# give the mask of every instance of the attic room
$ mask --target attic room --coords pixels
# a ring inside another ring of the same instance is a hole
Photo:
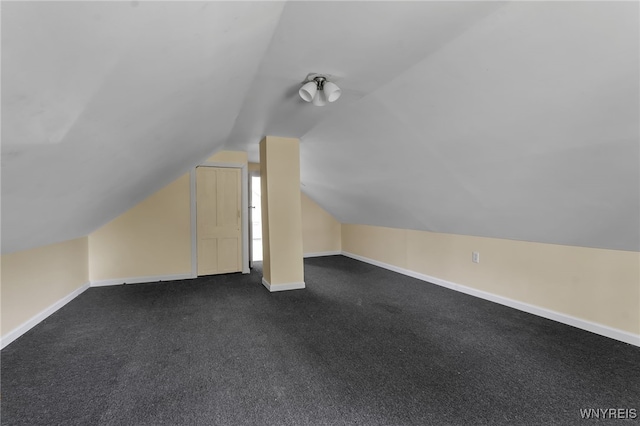
[[[137,1],[1,2],[1,371],[0,425],[362,425],[577,424],[590,419],[638,421],[640,393],[640,3],[620,1],[425,1],[419,2],[241,1],[171,2]]]

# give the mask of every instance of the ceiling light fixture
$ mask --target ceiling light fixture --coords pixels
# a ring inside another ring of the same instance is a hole
[[[341,89],[334,83],[327,80],[327,77],[317,74],[310,74],[303,86],[299,89],[299,94],[302,99],[307,102],[311,102],[317,106],[324,106],[328,102],[334,102],[341,96]]]

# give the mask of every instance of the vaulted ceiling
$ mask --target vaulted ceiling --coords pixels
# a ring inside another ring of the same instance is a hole
[[[640,250],[640,83],[639,4],[635,2],[130,2],[2,2],[2,252],[10,252],[86,235],[167,184],[219,149],[246,150],[256,162],[258,141],[265,135],[300,137],[302,189],[340,221],[443,232],[623,250]],[[329,73],[344,92],[337,102],[320,108],[304,102],[296,95],[302,81],[311,72]]]

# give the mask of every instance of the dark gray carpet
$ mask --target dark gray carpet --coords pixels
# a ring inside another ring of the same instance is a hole
[[[640,348],[599,336],[339,256],[305,260],[306,289],[269,294],[260,283],[260,272],[160,283],[91,288],[2,351],[2,425],[459,425],[504,424],[559,425],[603,423],[597,420],[581,420],[580,408],[640,408]],[[613,421],[617,424],[635,423],[638,419]]]

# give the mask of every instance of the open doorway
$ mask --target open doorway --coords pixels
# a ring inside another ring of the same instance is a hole
[[[261,262],[263,259],[262,241],[261,204],[261,182],[259,176],[251,176],[251,260],[254,262]]]

